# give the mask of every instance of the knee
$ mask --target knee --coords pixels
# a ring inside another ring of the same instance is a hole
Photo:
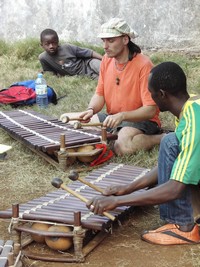
[[[171,162],[171,161],[174,162],[174,161],[177,157],[180,152],[178,139],[174,133],[170,134],[165,135],[161,141],[160,145],[159,154],[159,159],[164,157],[166,162],[167,160]]]
[[[129,127],[124,127],[119,131],[118,135],[118,139],[115,142],[114,148],[114,152],[118,155],[131,154],[133,154],[137,152],[144,147],[145,137],[143,133],[139,130],[135,128]]]
[[[127,146],[127,138],[126,140],[123,138],[119,138],[118,136],[118,138],[115,142],[113,147],[114,151],[114,152],[117,156],[121,156],[128,153]]]
[[[126,148],[128,147],[124,145],[126,144],[121,143],[117,141],[115,141],[113,148],[114,149],[114,153],[118,156],[124,156],[122,155],[133,153],[133,151],[128,151],[130,150]]]
[[[142,147],[143,139],[140,135],[137,135],[131,138],[126,136],[122,136],[122,135],[115,141],[114,146],[114,151],[116,155],[121,156],[127,154],[133,154],[137,152]]]
[[[90,62],[89,64],[91,69],[97,73],[99,73],[100,68],[101,60],[93,58]]]
[[[114,153],[119,156],[121,156],[127,153],[127,152],[125,148],[126,146],[127,141],[128,143],[128,138],[126,134],[125,128],[122,128],[118,133],[118,137],[114,144],[113,149],[114,147]]]
[[[166,148],[175,147],[179,146],[179,143],[177,138],[175,134],[176,133],[168,133],[170,134],[166,134],[161,140],[161,144],[159,145],[163,148],[168,147]]]

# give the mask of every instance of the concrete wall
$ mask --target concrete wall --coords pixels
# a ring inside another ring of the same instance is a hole
[[[52,28],[57,31],[61,39],[69,42],[74,40],[82,42],[97,44],[101,44],[101,40],[96,37],[100,29],[100,25],[112,17],[120,17],[126,19],[129,24],[138,32],[139,36],[136,40],[137,44],[144,48],[199,48],[200,36],[200,0],[194,0],[192,1],[186,0],[96,0],[0,0],[0,33],[1,39],[8,41],[13,41],[31,37],[39,37],[40,32],[46,28]]]

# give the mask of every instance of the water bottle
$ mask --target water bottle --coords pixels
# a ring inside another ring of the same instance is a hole
[[[47,108],[48,104],[47,86],[45,79],[44,80],[43,75],[42,73],[38,73],[37,80],[36,78],[35,84],[36,100],[36,104],[41,108]]]

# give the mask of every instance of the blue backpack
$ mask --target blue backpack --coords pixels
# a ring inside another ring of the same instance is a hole
[[[3,104],[22,105],[31,105],[35,103],[36,103],[35,86],[35,80],[26,80],[28,81],[23,81],[12,84],[9,88],[1,90],[0,93],[0,103]],[[52,87],[47,86],[47,90],[48,100],[49,103],[57,104],[57,96],[55,92]]]
[[[48,99],[49,103],[52,103],[56,105],[57,103],[57,96],[53,88],[52,88],[47,85],[47,91]],[[14,86],[25,86],[26,88],[30,88],[34,90],[35,92],[35,80],[25,80],[27,81],[23,81],[12,84],[11,87]],[[33,100],[27,100],[31,103],[28,104],[32,104],[36,102],[36,99],[31,99]]]

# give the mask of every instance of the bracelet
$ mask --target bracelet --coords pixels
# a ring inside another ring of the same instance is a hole
[[[87,110],[92,110],[94,113],[94,108],[90,107],[88,107]]]

